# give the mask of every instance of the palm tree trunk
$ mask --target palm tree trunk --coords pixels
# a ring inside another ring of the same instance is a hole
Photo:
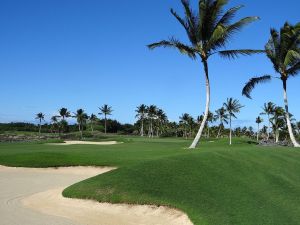
[[[296,141],[291,124],[289,112],[288,102],[287,93],[287,80],[285,79],[281,80],[283,81],[284,97],[285,111],[287,112],[285,112],[287,124],[288,129],[290,137],[291,140],[295,148],[296,147],[300,147],[299,143]]]
[[[218,132],[217,137],[218,139],[221,133],[221,127],[222,123],[221,125],[220,123]]]
[[[259,124],[258,122],[258,126],[257,137],[257,143],[259,140]]]
[[[206,60],[203,60],[204,70],[205,70],[206,88],[206,104],[204,117],[202,121],[198,132],[193,142],[189,148],[192,149],[196,148],[196,147],[199,142],[202,135],[203,130],[205,126],[208,116],[210,104],[210,84],[209,77],[208,64]]]
[[[269,141],[270,137],[270,129],[271,125],[270,120],[270,114],[268,114],[268,124],[267,137],[267,141]]]
[[[93,122],[91,122],[91,126],[92,134],[94,131],[93,126]]]
[[[39,129],[39,137],[41,134],[41,120],[40,118]]]
[[[107,132],[107,122],[106,113],[105,116],[105,135]]]
[[[232,145],[232,126],[231,115],[230,117],[230,143],[228,144]]]
[[[145,136],[144,135],[144,122],[142,118],[141,123],[142,121],[141,128],[141,137]]]

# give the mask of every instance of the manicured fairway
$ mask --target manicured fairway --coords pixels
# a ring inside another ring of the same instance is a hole
[[[115,203],[124,202],[129,203],[167,205],[178,208],[186,212],[194,223],[200,225],[295,225],[300,224],[300,152],[290,148],[262,148],[249,143],[245,140],[235,140],[235,145],[231,147],[227,146],[227,141],[205,142],[199,149],[192,151],[184,149],[189,143],[183,140],[169,139],[156,140],[134,139],[123,144],[111,146],[91,146],[87,145],[69,146],[53,146],[42,144],[0,144],[0,164],[10,166],[44,167],[51,166],[94,165],[106,165],[120,167],[117,170],[101,175],[71,186],[64,191],[64,195],[69,197],[90,198]]]

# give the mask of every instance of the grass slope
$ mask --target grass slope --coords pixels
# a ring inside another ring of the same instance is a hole
[[[213,143],[203,143],[200,150],[190,151],[183,149],[187,145],[186,141],[169,139],[148,141],[144,139],[137,139],[132,142],[113,146],[64,146],[60,147],[34,144],[0,144],[0,164],[14,166],[28,166],[40,167],[70,165],[103,165],[120,166],[117,170],[83,181],[68,188],[63,192],[66,197],[90,198],[102,201],[116,203],[129,203],[165,205],[178,208],[186,212],[194,223],[200,225],[295,225],[300,224],[300,154],[297,150],[286,148],[264,148],[249,144],[245,141],[239,139],[234,147],[228,147],[224,140]]]

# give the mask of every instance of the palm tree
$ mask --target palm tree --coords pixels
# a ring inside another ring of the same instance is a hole
[[[148,134],[149,132],[149,137],[152,137],[153,139],[154,133],[153,123],[156,118],[157,110],[157,106],[153,105],[150,105],[147,110],[148,114],[146,115],[148,115],[149,123],[149,129]]]
[[[137,118],[141,121],[141,125],[140,134],[143,138],[144,134],[144,121],[147,115],[147,106],[145,104],[141,104],[140,107],[139,105],[135,111],[137,113],[136,118]]]
[[[105,119],[104,117],[105,121],[105,135],[107,132],[107,117],[108,115],[112,115],[112,107],[111,107],[106,104],[105,104],[100,108],[99,106],[99,108],[101,112],[100,111],[99,115],[104,115]]]
[[[85,113],[83,109],[78,109],[76,113],[74,113],[74,117],[76,118],[78,124],[79,132],[80,130],[81,140],[83,137],[83,126],[87,119],[88,119],[88,115]]]
[[[262,109],[263,109],[263,113],[262,111],[261,115],[267,115],[268,119],[267,135],[267,139],[268,141],[270,137],[270,133],[269,130],[271,126],[270,117],[273,112],[274,112],[275,108],[276,107],[274,103],[270,102],[266,103],[265,103]]]
[[[209,127],[210,123],[212,123],[216,121],[215,116],[211,111],[208,112],[207,121],[207,138],[210,138],[210,125]]]
[[[41,124],[44,119],[45,115],[41,112],[37,114],[36,113],[36,118],[35,119],[39,120],[39,135],[41,135]]]
[[[188,135],[187,134],[187,129],[189,122],[189,121],[191,117],[188,113],[184,113],[180,118],[179,116],[180,121],[184,128],[184,136],[187,140]]]
[[[56,131],[55,127],[56,128],[57,127],[59,129],[57,116],[52,116],[51,119],[52,128],[51,126],[52,133],[54,129],[54,134]]]
[[[272,117],[271,116],[270,121],[272,125],[273,131],[275,137],[275,141],[277,144],[279,140],[280,130],[281,129],[284,127],[285,122],[284,117],[285,119],[285,112],[283,108],[281,107],[275,107],[274,112],[273,110]]]
[[[63,118],[61,119],[64,120],[69,117],[71,117],[71,113],[69,112],[67,108],[63,108],[59,109],[59,117]]]
[[[158,135],[162,134],[164,125],[168,122],[168,119],[166,114],[162,109],[158,109],[156,114],[157,118],[158,125],[157,128],[157,136],[160,136]]]
[[[229,98],[225,104],[224,102],[224,107],[228,113],[229,115],[230,132],[230,145],[232,145],[232,117],[235,118],[237,118],[235,114],[240,112],[240,109],[245,106],[242,106],[237,99]]]
[[[224,121],[227,125],[228,123],[228,115],[226,109],[223,107],[222,107],[214,112],[216,113],[215,118],[218,119],[220,121],[218,135],[217,133],[217,138],[219,138],[219,135],[220,137],[222,127],[224,127]]]
[[[275,29],[271,29],[271,37],[267,44],[266,43],[265,49],[267,56],[271,61],[275,70],[281,77],[275,77],[281,79],[283,87],[284,94],[285,114],[289,135],[292,142],[295,147],[300,147],[299,143],[296,140],[293,131],[289,114],[289,110],[287,92],[287,81],[290,77],[294,77],[299,73],[300,69],[300,23],[294,26],[290,25],[289,23],[285,23],[283,27],[281,28],[280,33]],[[250,94],[257,84],[266,82],[271,81],[273,77],[270,75],[266,75],[259,77],[255,77],[249,80],[249,81],[245,86],[242,93],[247,97],[251,98]]]
[[[90,123],[92,132],[94,132],[94,127],[93,129],[94,122],[98,121],[97,120],[97,116],[95,114],[91,114],[89,118]]]
[[[195,60],[199,57],[203,65],[205,74],[206,86],[206,100],[205,113],[198,132],[193,142],[190,147],[192,149],[196,147],[200,139],[207,120],[210,106],[210,85],[208,59],[213,55],[218,54],[222,57],[235,58],[241,55],[250,55],[256,53],[260,53],[263,51],[257,50],[244,49],[242,50],[224,50],[225,46],[230,40],[234,34],[250,23],[260,18],[257,17],[247,17],[240,20],[238,22],[232,23],[231,22],[237,12],[243,7],[242,5],[234,7],[223,13],[224,8],[228,1],[229,0],[199,0],[199,10],[196,12],[191,8],[188,0],[181,0],[185,13],[185,17],[181,17],[171,8],[171,13],[178,21],[182,25],[186,32],[190,42],[190,45],[183,44],[178,39],[172,38],[148,45],[151,50],[158,47],[169,47],[177,49],[183,54],[184,54]]]
[[[260,123],[264,122],[263,121],[263,120],[259,115],[256,119],[256,123],[258,124],[257,137],[257,141],[259,141],[259,137],[260,127]]]

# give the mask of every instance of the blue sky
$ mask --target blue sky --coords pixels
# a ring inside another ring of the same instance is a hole
[[[200,61],[193,61],[171,49],[162,49],[150,51],[146,48],[147,44],[174,36],[183,41],[187,41],[184,31],[169,12],[171,7],[180,13],[182,8],[179,0],[147,0],[111,0],[107,1],[101,0],[0,0],[0,75],[1,79],[0,122],[17,121],[34,121],[34,115],[40,111],[45,113],[48,118],[56,113],[59,108],[66,107],[73,112],[79,108],[83,108],[89,113],[97,113],[99,105],[108,104],[114,108],[113,117],[123,122],[134,122],[135,107],[141,103],[158,105],[166,111],[170,120],[177,120],[182,113],[187,112],[196,117],[204,111],[205,94],[203,70]],[[272,66],[265,56],[242,57],[237,60],[225,60],[216,56],[209,61],[212,90],[212,110],[219,108],[227,97],[238,98],[245,107],[239,115],[239,119],[235,124],[244,125],[255,125],[254,121],[260,112],[264,102],[272,101],[280,105],[283,104],[281,83],[277,81],[256,88],[251,101],[241,96],[241,88],[250,77],[269,73],[274,74]],[[247,6],[241,10],[236,19],[246,16],[260,16],[261,20],[250,25],[232,40],[228,48],[245,48],[262,49],[269,37],[269,27],[280,28],[286,20],[293,23],[300,22],[299,14],[300,2],[296,0],[286,0],[284,5],[270,0],[232,0],[228,7],[243,4]],[[288,91],[291,112],[300,120],[300,111],[298,95],[300,76],[289,80]],[[196,0],[192,1],[196,6]]]

